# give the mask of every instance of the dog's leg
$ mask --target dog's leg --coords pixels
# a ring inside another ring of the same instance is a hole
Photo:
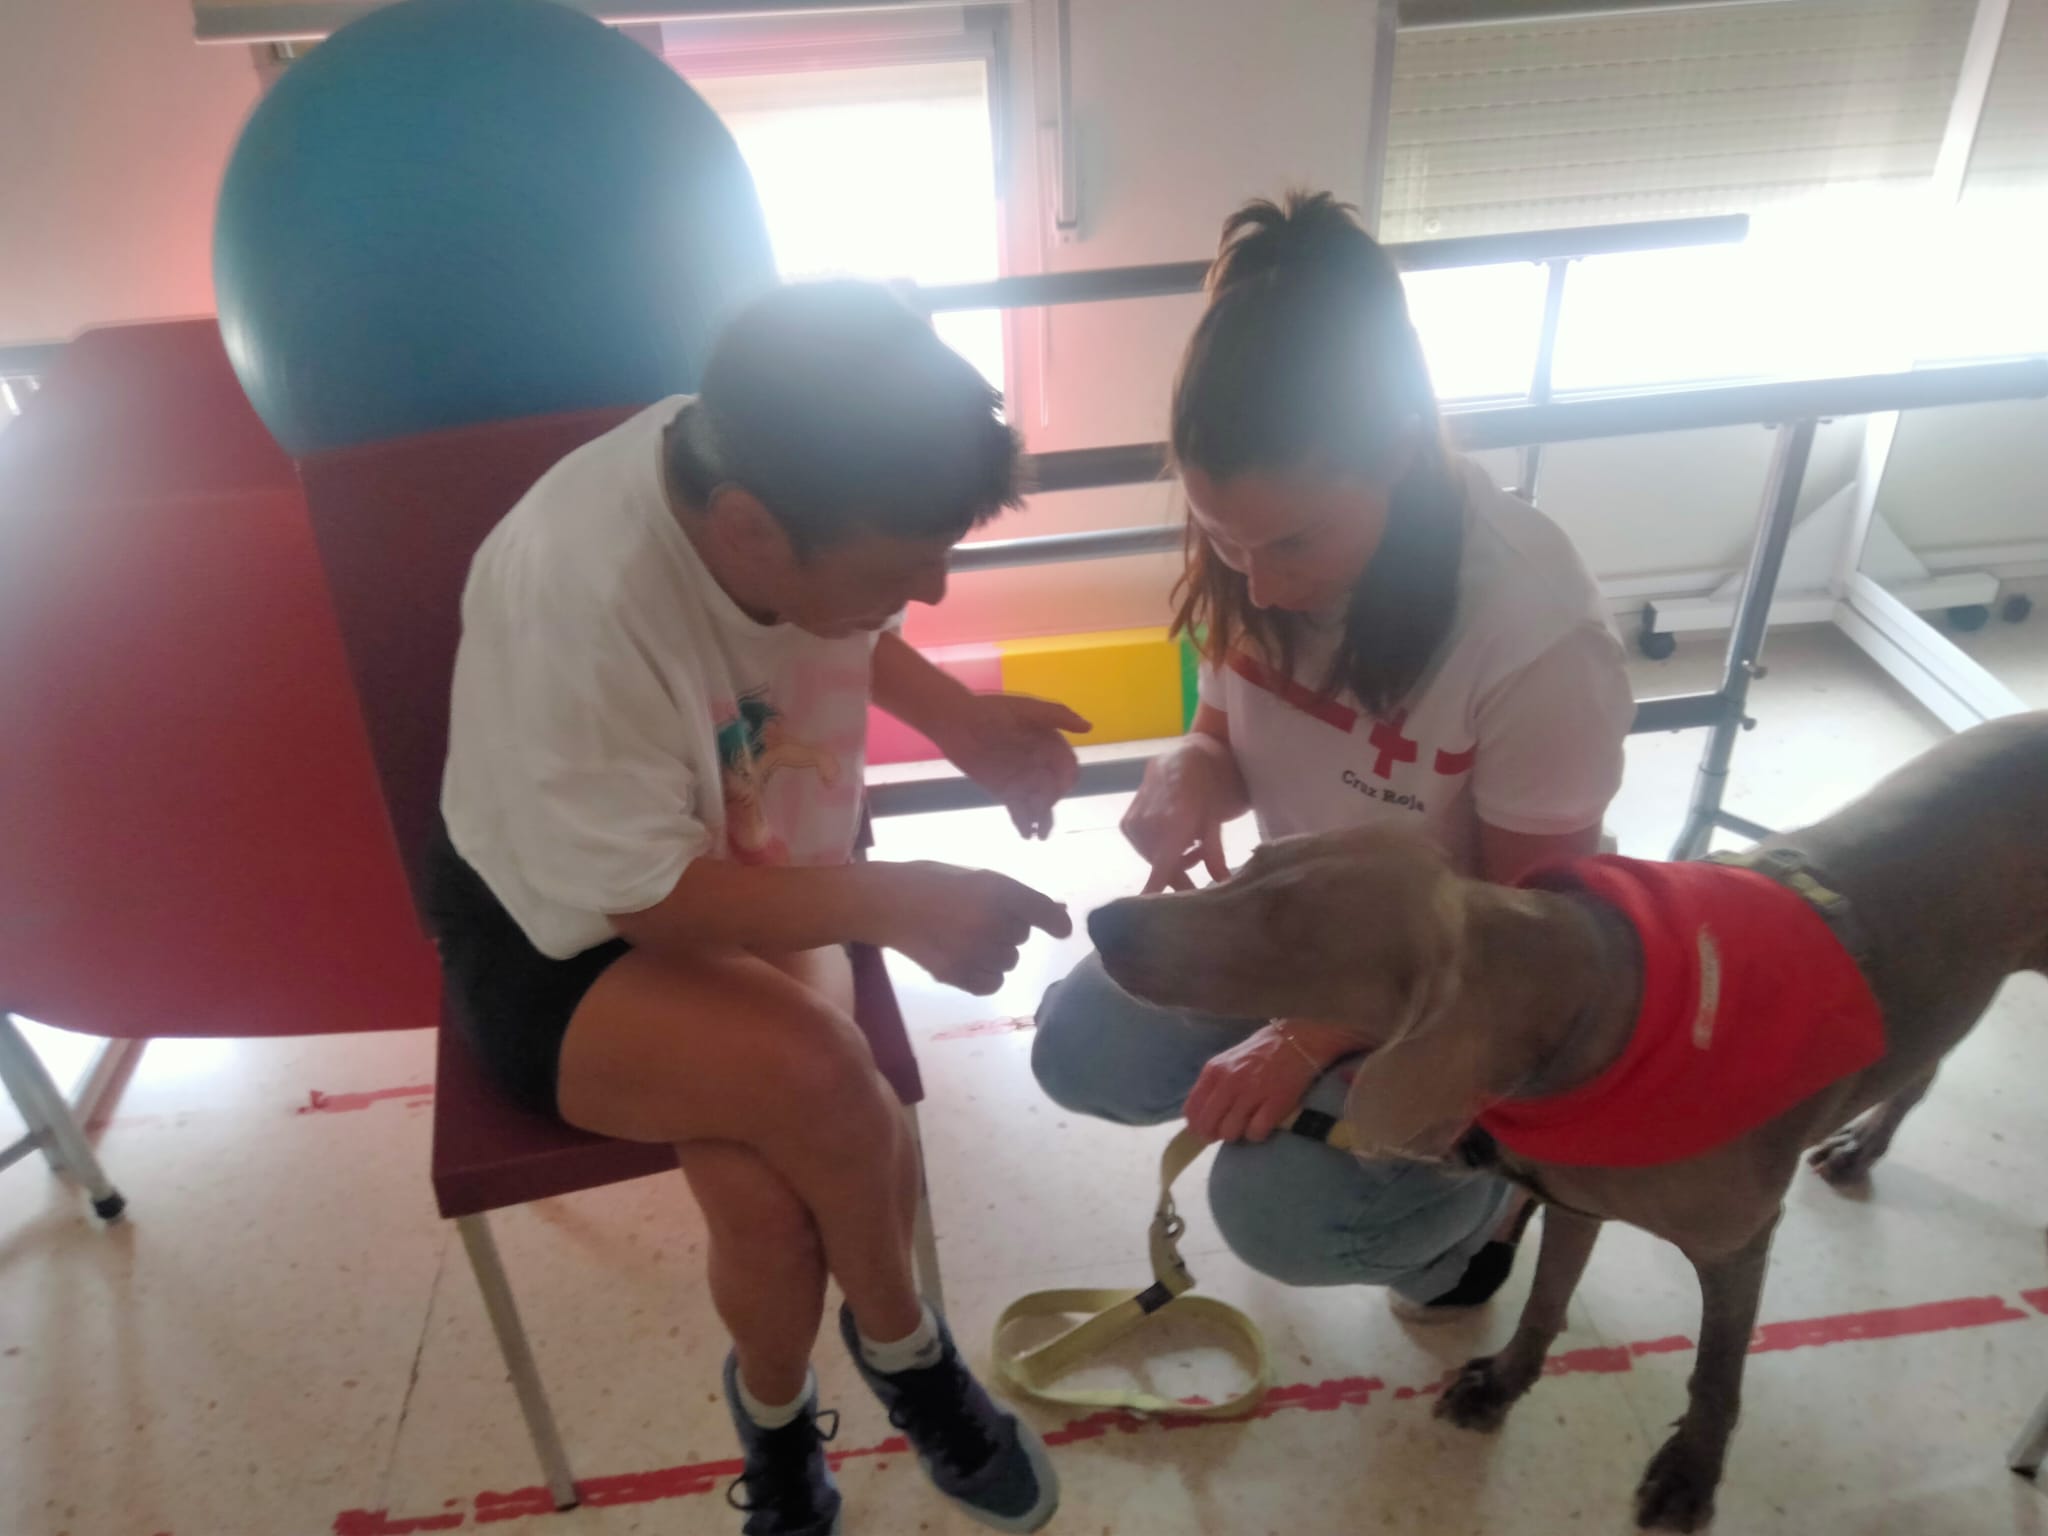
[[[1543,1210],[1543,1229],[1536,1274],[1514,1336],[1500,1353],[1468,1362],[1440,1397],[1435,1414],[1466,1428],[1488,1432],[1499,1427],[1511,1405],[1538,1379],[1550,1346],[1565,1325],[1567,1307],[1589,1259],[1601,1225],[1600,1219],[1547,1204]]]
[[[1739,1412],[1741,1381],[1753,1333],[1775,1216],[1772,1223],[1736,1253],[1706,1261],[1692,1256],[1702,1290],[1703,1310],[1698,1353],[1689,1386],[1689,1404],[1672,1435],[1653,1457],[1637,1489],[1636,1510],[1638,1525],[1690,1533],[1710,1519],[1728,1441]]]
[[[1932,1071],[1875,1106],[1809,1150],[1806,1161],[1830,1184],[1839,1187],[1863,1181],[1886,1151],[1905,1116],[1926,1095],[1934,1080]]]

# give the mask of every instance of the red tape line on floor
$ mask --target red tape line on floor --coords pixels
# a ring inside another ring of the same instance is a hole
[[[428,1083],[350,1093],[330,1094],[316,1089],[309,1092],[308,1102],[294,1112],[301,1115],[350,1112],[366,1109],[379,1102],[395,1100],[425,1101],[432,1098],[435,1085]]]
[[[1761,1325],[1752,1337],[1751,1354],[1910,1337],[2028,1319],[2030,1315],[1999,1296],[1978,1296]],[[594,1507],[651,1502],[710,1493],[741,1471],[740,1461],[729,1459],[647,1471],[583,1479],[577,1485],[583,1503]],[[1276,1386],[1250,1418],[1265,1418],[1291,1411],[1325,1412],[1369,1405],[1387,1386],[1378,1377],[1354,1377]],[[1546,1362],[1545,1376],[1630,1372],[1636,1357],[1688,1351],[1696,1347],[1691,1337],[1669,1336],[1625,1345],[1591,1347],[1555,1354]],[[1219,1421],[1168,1415],[1153,1418],[1106,1410],[1079,1418],[1043,1434],[1046,1444],[1056,1447],[1110,1435],[1214,1427]],[[463,1511],[416,1517],[391,1517],[387,1511],[351,1509],[335,1517],[332,1536],[408,1536],[463,1528]],[[477,1526],[554,1511],[547,1489],[535,1485],[507,1492],[480,1491],[469,1503]],[[829,1457],[835,1467],[857,1458],[906,1455],[909,1448],[899,1435],[870,1446],[834,1450]],[[1455,1369],[1432,1383],[1394,1388],[1391,1400],[1402,1401],[1438,1394]],[[2048,1313],[2048,1287],[2020,1293],[2036,1311]]]

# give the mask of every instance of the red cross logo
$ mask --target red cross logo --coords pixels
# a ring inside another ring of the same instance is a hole
[[[1419,742],[1403,735],[1401,728],[1405,719],[1405,711],[1396,714],[1391,721],[1376,720],[1369,736],[1369,744],[1377,751],[1372,771],[1378,777],[1389,780],[1394,763],[1412,763],[1418,759]]]

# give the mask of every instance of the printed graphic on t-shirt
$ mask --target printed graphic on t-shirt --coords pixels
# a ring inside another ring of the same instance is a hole
[[[1338,771],[1342,785],[1357,796],[1394,808],[1427,815],[1430,795],[1451,789],[1449,782],[1469,774],[1476,760],[1476,745],[1469,744],[1457,750],[1422,740],[1423,730],[1410,731],[1408,710],[1400,709],[1381,719],[1319,692],[1240,651],[1229,657],[1228,668],[1245,681],[1333,731],[1360,740],[1364,750]]]
[[[740,863],[781,866],[791,860],[788,845],[770,824],[764,799],[771,780],[785,771],[816,773],[819,782],[830,787],[840,776],[840,758],[826,746],[807,744],[791,735],[782,714],[763,688],[750,690],[720,713],[717,735],[730,855]]]

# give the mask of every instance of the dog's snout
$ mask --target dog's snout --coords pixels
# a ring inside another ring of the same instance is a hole
[[[1132,927],[1131,904],[1127,901],[1117,901],[1096,909],[1087,919],[1088,932],[1097,950],[1106,953],[1122,948],[1129,939]]]

